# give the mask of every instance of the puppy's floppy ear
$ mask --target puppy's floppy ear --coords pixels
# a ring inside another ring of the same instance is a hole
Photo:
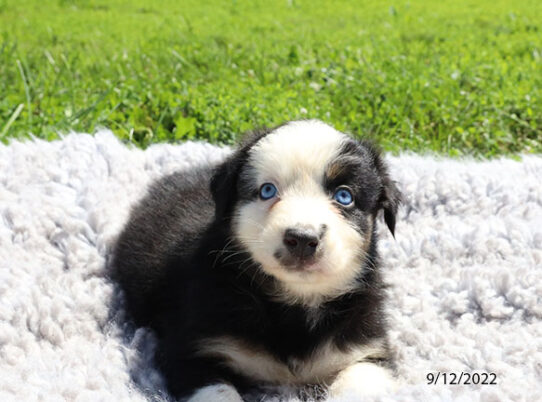
[[[230,216],[237,197],[238,185],[238,177],[242,168],[248,159],[250,149],[262,138],[267,135],[275,129],[262,128],[243,135],[243,138],[237,150],[221,164],[216,168],[211,181],[210,188],[213,199],[215,203],[215,219]]]
[[[382,182],[382,191],[380,199],[380,206],[384,211],[384,218],[387,225],[389,229],[393,236],[394,236],[395,225],[396,221],[396,215],[400,204],[402,200],[402,196],[395,183],[386,174]]]
[[[371,155],[377,172],[381,181],[380,195],[378,199],[378,210],[383,209],[384,213],[384,219],[392,235],[394,235],[397,211],[402,201],[402,195],[395,183],[389,176],[387,164],[385,163],[377,146],[370,141],[364,140],[362,142],[369,151]]]
[[[216,168],[212,178],[211,177],[210,189],[215,205],[215,218],[217,219],[229,215],[236,197],[237,187],[237,179],[241,168],[246,158],[245,153],[239,150],[229,157]]]

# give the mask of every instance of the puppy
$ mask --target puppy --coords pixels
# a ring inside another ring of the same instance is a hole
[[[130,218],[116,245],[113,256],[113,273],[125,293],[127,310],[137,325],[151,327],[158,336],[157,364],[165,377],[168,389],[175,397],[201,401],[243,400],[241,395],[259,386],[282,385],[296,387],[319,386],[332,396],[347,394],[366,395],[382,392],[392,385],[392,363],[386,338],[386,323],[383,309],[384,289],[378,267],[376,217],[382,209],[385,222],[393,235],[400,195],[380,155],[369,142],[355,140],[318,120],[292,122],[250,135],[227,160],[219,165],[175,173],[152,185],[147,195],[133,210]]]

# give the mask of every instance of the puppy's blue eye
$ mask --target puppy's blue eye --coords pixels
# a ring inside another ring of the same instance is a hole
[[[260,191],[259,195],[262,200],[267,200],[273,198],[277,193],[277,188],[271,183],[265,183],[260,187]]]
[[[351,192],[347,189],[343,188],[339,188],[335,193],[333,197],[334,201],[335,200],[341,204],[346,206],[351,204],[353,201],[353,196]]]

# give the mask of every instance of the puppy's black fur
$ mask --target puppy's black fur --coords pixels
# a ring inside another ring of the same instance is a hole
[[[385,337],[386,327],[382,303],[384,299],[383,286],[378,269],[377,239],[374,227],[367,255],[353,291],[328,300],[319,306],[315,323],[307,319],[308,308],[300,304],[287,304],[272,297],[276,284],[275,279],[264,274],[248,253],[236,242],[231,229],[231,215],[237,203],[248,202],[255,194],[242,171],[246,168],[249,149],[272,129],[251,135],[230,158],[219,165],[170,175],[152,185],[146,196],[133,210],[130,218],[116,245],[113,256],[113,272],[125,295],[128,312],[138,326],[150,326],[157,334],[159,342],[156,360],[166,379],[169,391],[176,397],[187,397],[200,387],[218,382],[230,382],[242,392],[255,385],[249,379],[231,371],[214,358],[196,356],[195,344],[199,339],[225,335],[246,340],[251,343],[261,345],[278,360],[288,364],[292,357],[303,360],[325,342],[331,341],[341,350]],[[344,177],[336,177],[324,184],[332,188],[332,180],[349,181],[361,210],[348,211],[349,219],[361,219],[362,212],[376,216],[379,210],[384,210],[385,220],[393,234],[400,196],[377,150],[370,143],[351,140],[344,147]]]

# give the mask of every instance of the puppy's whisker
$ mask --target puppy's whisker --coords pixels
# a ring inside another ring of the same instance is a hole
[[[248,239],[249,238],[245,239],[239,239],[241,240],[243,244],[261,244],[265,242],[262,240],[252,239]]]
[[[243,261],[240,265],[240,271],[236,278],[238,278],[244,274],[244,273],[250,269],[255,267],[256,265],[253,261],[251,257],[249,257]],[[248,261],[249,263],[249,265],[245,268],[243,270],[243,265],[245,265]],[[257,274],[257,272],[253,273],[256,274]]]
[[[263,230],[267,229],[265,227],[265,226],[260,223],[249,217],[244,217],[244,221],[245,221],[252,224],[253,225]]]
[[[220,250],[213,250],[211,251],[216,252],[216,255],[212,265],[213,270],[214,269],[220,256],[225,252],[226,252],[226,248],[233,242],[233,239],[229,239],[231,240],[227,241],[223,248]]]
[[[233,253],[229,255],[223,259],[222,258],[222,262],[225,262],[231,258],[238,255],[244,254],[247,252],[243,251],[238,251],[240,252]]]

